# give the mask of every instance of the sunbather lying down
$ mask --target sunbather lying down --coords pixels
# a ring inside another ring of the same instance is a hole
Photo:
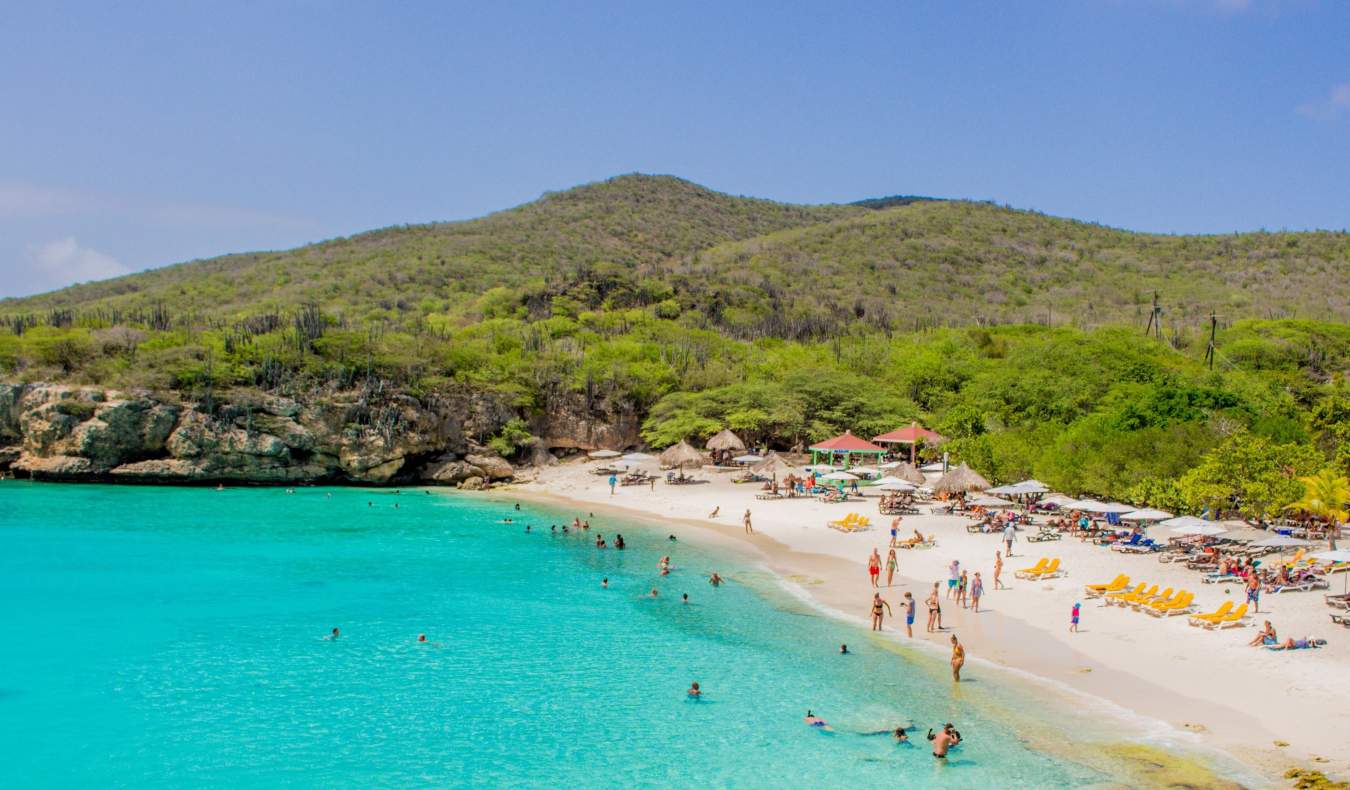
[[[1266,649],[1279,651],[1282,650],[1314,649],[1322,647],[1327,644],[1326,640],[1307,637],[1307,638],[1296,640],[1292,638],[1287,639],[1284,643],[1268,645]]]

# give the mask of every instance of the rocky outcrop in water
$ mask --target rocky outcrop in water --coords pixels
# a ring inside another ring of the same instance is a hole
[[[166,395],[77,386],[0,384],[0,468],[37,479],[199,483],[227,481],[275,484],[316,483],[394,484],[418,482],[476,488],[515,477],[513,465],[481,444],[519,414],[504,399],[489,393],[467,391],[417,398],[401,392],[346,391],[291,398],[251,391],[231,393],[218,402],[188,404]],[[530,423],[539,435],[532,454],[548,458],[547,449],[623,448],[637,444],[638,417],[567,396]]]

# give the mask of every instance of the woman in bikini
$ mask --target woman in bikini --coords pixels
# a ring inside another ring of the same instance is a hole
[[[883,612],[890,615],[891,610],[888,603],[878,593],[874,593],[871,611],[871,625],[873,631],[882,631]]]
[[[888,553],[886,564],[887,576],[887,587],[893,586],[893,577],[898,568],[898,560],[895,548],[891,548]]]
[[[939,622],[940,613],[939,592],[939,583],[935,581],[931,594],[925,601],[928,611],[928,616],[927,631],[932,633],[935,629],[935,622]]]
[[[953,678],[954,682],[960,682],[960,672],[965,660],[965,653],[964,648],[960,643],[954,633],[951,637],[952,650],[951,663]]]

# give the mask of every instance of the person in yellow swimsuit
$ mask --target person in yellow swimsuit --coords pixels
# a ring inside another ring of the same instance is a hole
[[[965,660],[965,653],[964,648],[958,640],[954,633],[950,639],[952,646],[951,665],[954,682],[960,682],[960,672]]]

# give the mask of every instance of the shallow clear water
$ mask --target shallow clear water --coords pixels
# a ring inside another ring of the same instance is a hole
[[[1073,787],[1105,778],[1093,770],[1028,749],[1011,722],[953,691],[938,661],[897,655],[859,629],[808,613],[758,571],[690,544],[670,544],[655,530],[599,517],[585,540],[548,532],[564,515],[529,506],[518,515],[503,503],[479,497],[353,489],[202,489],[44,485],[0,482],[0,599],[6,603],[0,663],[0,785],[12,787],[224,785],[652,786],[831,787],[857,782],[902,787]],[[852,733],[912,723],[922,729],[952,718],[968,739],[946,765],[935,765],[920,731],[914,747]],[[616,525],[630,543],[627,551],[597,550],[591,542],[597,529],[612,540]],[[802,725],[807,706],[841,729],[828,735]],[[713,590],[704,577],[713,567],[737,581]],[[703,701],[686,700],[684,691],[695,678],[707,690]],[[656,561],[673,554],[675,574],[660,579]],[[343,629],[340,641],[322,639],[334,624]],[[662,591],[657,601],[638,598],[654,585]],[[437,645],[417,646],[420,631]],[[836,655],[845,640],[855,654]]]

